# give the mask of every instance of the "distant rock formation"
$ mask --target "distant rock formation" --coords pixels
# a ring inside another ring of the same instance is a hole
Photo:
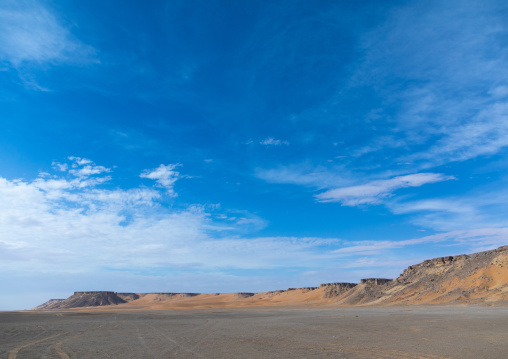
[[[483,303],[508,301],[508,245],[497,249],[468,255],[448,256],[427,260],[419,264],[410,266],[396,279],[376,278],[366,278],[357,283],[325,283],[317,287],[291,288],[263,293],[251,293],[247,292],[233,293],[234,302],[231,306],[235,303],[251,303],[248,305],[278,305],[316,303],[335,303],[339,305],[399,305],[461,303]],[[185,307],[191,308],[196,297],[206,302],[208,297],[222,297],[221,293],[208,294],[190,293],[120,293],[105,291],[89,291],[87,292],[76,292],[67,299],[53,299],[33,309],[40,310],[119,305],[127,303],[131,305],[144,305],[156,303],[186,303]],[[222,301],[206,306],[225,305]]]
[[[497,249],[468,255],[449,256],[427,260],[422,263],[409,267],[383,290],[383,303],[397,303],[401,304],[422,303],[448,303],[452,302],[471,303],[503,301],[508,300],[508,246],[504,246]]]
[[[410,266],[395,280],[370,278],[361,280],[360,284],[353,289],[338,298],[338,303],[352,305],[362,305],[393,304],[402,305],[419,304],[476,303],[508,301],[508,246],[504,246],[497,249],[468,255],[464,255],[441,257],[428,260],[416,265]]]
[[[85,291],[83,292],[74,292],[73,295],[66,299],[58,299],[49,301],[34,309],[60,309],[84,307],[92,307],[110,305],[116,305],[128,302],[123,299],[114,292],[106,291]]]
[[[60,303],[66,300],[64,299],[51,299],[46,302],[34,308],[33,309],[33,310],[37,310],[50,309],[57,308],[59,303]]]

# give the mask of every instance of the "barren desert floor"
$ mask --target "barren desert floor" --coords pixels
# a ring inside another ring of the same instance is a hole
[[[381,307],[359,308],[307,308],[258,308],[139,311],[88,311],[84,310],[59,312],[0,312],[0,358],[242,358],[393,358],[400,359],[423,358],[433,359],[450,358],[508,358],[508,307]]]

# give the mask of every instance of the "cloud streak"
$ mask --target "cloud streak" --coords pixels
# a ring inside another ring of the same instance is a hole
[[[418,173],[415,174],[400,176],[385,180],[377,180],[366,183],[367,184],[332,189],[319,194],[315,196],[318,202],[341,202],[342,205],[349,206],[356,206],[366,204],[379,204],[383,200],[392,196],[395,191],[402,188],[415,187],[419,187],[425,184],[434,183],[454,179],[454,177],[435,173]]]
[[[334,251],[334,253],[349,256],[368,255],[377,256],[382,251],[426,244],[446,243],[449,246],[453,246],[466,245],[471,251],[475,252],[493,249],[506,244],[506,239],[508,235],[508,228],[493,228],[488,227],[468,230],[456,230],[407,240],[397,241],[363,241],[352,243],[352,246],[345,243],[343,247]]]
[[[69,30],[51,11],[37,2],[19,1],[4,1],[0,7],[0,59],[9,62],[12,66],[17,67],[27,63],[45,64],[86,63],[93,60],[95,52],[93,48],[80,42]]]

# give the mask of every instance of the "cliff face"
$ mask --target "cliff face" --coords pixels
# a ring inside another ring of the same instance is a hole
[[[469,304],[487,302],[508,301],[508,245],[497,249],[469,255],[450,256],[432,259],[416,265],[410,266],[395,280],[381,279],[364,279],[353,289],[337,297],[337,303],[351,305],[397,304],[401,305],[422,304],[469,303]]]
[[[339,282],[337,283],[327,283],[321,284],[320,288],[325,290],[324,291],[323,298],[327,299],[328,298],[333,298],[338,297],[349,291],[357,285],[358,284],[352,283],[345,283]]]
[[[407,268],[399,277],[382,289],[383,294],[382,303],[412,304],[425,303],[448,303],[452,302],[469,303],[501,301],[508,300],[508,245],[497,249],[473,254],[436,258]]]
[[[325,283],[318,287],[293,288],[263,293],[219,293],[209,294],[187,293],[126,293],[104,292],[78,292],[66,299],[53,299],[35,308],[37,310],[117,305],[121,307],[138,308],[151,307],[155,305],[159,308],[223,307],[269,305],[298,305],[335,303],[341,305],[401,305],[424,304],[465,303],[469,304],[508,301],[508,245],[497,249],[473,254],[435,258],[416,265],[410,266],[396,279],[372,278],[362,279],[360,283]]]

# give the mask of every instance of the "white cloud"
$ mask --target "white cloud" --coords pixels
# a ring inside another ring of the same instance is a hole
[[[349,245],[345,243],[344,247],[334,251],[334,253],[346,256],[371,255],[377,256],[383,251],[425,244],[438,243],[446,243],[446,247],[464,245],[472,252],[478,252],[497,248],[501,246],[506,245],[508,236],[508,228],[493,228],[487,227],[483,228],[451,231],[407,240],[397,241],[374,241],[370,240],[364,241],[354,242]]]
[[[259,178],[271,183],[277,183],[292,184],[316,187],[319,188],[327,188],[340,185],[349,185],[352,183],[349,172],[343,168],[338,168],[333,171],[323,167],[313,167],[309,164],[304,163],[302,164],[287,166],[282,166],[272,169],[257,169],[255,175]],[[341,175],[333,174],[340,171]]]
[[[272,137],[269,137],[264,139],[259,142],[261,145],[270,146],[279,146],[284,145],[288,146],[289,144],[289,142],[285,140],[279,140]]]
[[[146,170],[139,176],[142,178],[147,178],[155,180],[159,186],[166,188],[168,194],[176,196],[173,188],[175,183],[180,177],[180,173],[174,169],[182,165],[180,164],[172,164],[166,165],[162,164],[155,169],[151,170]]]
[[[323,266],[349,267],[352,263],[340,262],[340,257],[356,255],[377,255],[379,251],[427,243],[439,243],[443,242],[462,243],[480,249],[493,247],[506,243],[507,228],[483,228],[475,230],[457,231],[403,241],[359,242],[344,246],[344,241],[332,238],[292,237],[269,237],[247,238],[229,236],[217,238],[212,236],[215,224],[201,206],[192,206],[178,212],[159,205],[160,192],[154,189],[142,188],[107,190],[94,185],[84,186],[75,181],[88,181],[88,179],[38,178],[33,181],[0,179],[0,240],[1,254],[0,269],[5,273],[29,274],[35,270],[42,273],[98,273],[107,268],[137,273],[154,271],[160,268],[172,274],[175,270],[196,269],[200,270],[302,268],[319,268]],[[234,226],[243,226],[243,216]]]
[[[483,109],[469,120],[459,124],[446,128],[446,132],[441,139],[437,141],[426,151],[403,157],[403,159],[412,161],[424,159],[430,162],[432,166],[452,161],[463,161],[480,156],[496,154],[501,150],[508,146],[508,106],[504,101],[489,105],[485,105]]]
[[[82,178],[89,177],[93,175],[97,175],[108,172],[111,172],[111,169],[103,166],[99,166],[95,164],[89,159],[72,156],[69,156],[68,159],[72,162],[70,171],[67,163],[52,162],[52,167],[62,172],[67,172],[77,177]],[[92,179],[89,181],[100,183],[104,182],[97,179]],[[79,183],[83,184],[87,182],[81,181],[75,181],[75,183]]]
[[[316,199],[321,202],[340,202],[346,206],[355,206],[363,204],[375,204],[379,203],[384,199],[392,196],[394,191],[401,188],[414,187],[418,187],[430,183],[434,183],[454,179],[453,177],[435,173],[418,173],[409,175],[395,177],[387,180],[377,180],[366,183],[367,184],[332,189],[316,195]]]
[[[52,165],[53,168],[63,172],[67,171],[68,167],[68,164],[64,163],[64,164],[57,162],[53,162]]]
[[[506,183],[502,181],[496,184],[491,184],[495,189],[477,189],[473,192],[464,194],[460,196],[449,196],[412,201],[388,201],[387,206],[394,214],[404,214],[409,215],[409,221],[414,224],[440,231],[449,231],[463,229],[473,229],[485,227],[500,228],[508,226],[508,220],[504,214],[508,209],[508,191],[506,191]]]
[[[393,212],[398,214],[415,212],[426,211],[444,211],[458,214],[463,215],[471,213],[473,210],[471,206],[464,201],[458,200],[454,201],[447,199],[427,199],[425,200],[415,201],[400,203],[392,203],[391,206]]]
[[[94,163],[90,159],[82,158],[74,156],[69,156],[68,159],[74,162],[75,162],[76,167],[78,165],[85,165]]]
[[[2,2],[0,6],[0,59],[8,62],[17,67],[25,63],[47,63],[51,64],[72,63],[83,63],[93,60],[94,48],[83,44],[71,34],[69,30],[49,9],[34,1],[24,1],[20,0],[12,1],[7,0]]]
[[[81,168],[68,170],[70,171],[68,172],[78,177],[88,177],[92,175],[95,175],[110,171],[112,170],[103,166],[90,165],[86,165]]]
[[[90,182],[90,178],[67,178],[53,176],[53,178],[38,178],[32,181],[0,179],[0,239],[1,255],[0,268],[3,272],[28,273],[35,269],[39,272],[64,273],[101,272],[104,267],[135,272],[165,268],[169,271],[183,269],[249,269],[289,267],[310,267],[333,259],[329,252],[320,248],[339,245],[336,239],[316,238],[274,237],[246,238],[227,236],[213,227],[221,227],[210,220],[209,214],[200,206],[190,206],[183,210],[177,211],[161,206],[159,201],[162,197],[158,190],[144,187],[125,190],[120,189],[112,190],[102,189],[97,186],[108,177],[96,177],[97,182]],[[259,226],[262,219],[256,216],[248,216],[244,213],[242,217],[230,224],[232,232],[245,226],[250,228]],[[211,234],[221,234],[221,238],[215,238]]]

